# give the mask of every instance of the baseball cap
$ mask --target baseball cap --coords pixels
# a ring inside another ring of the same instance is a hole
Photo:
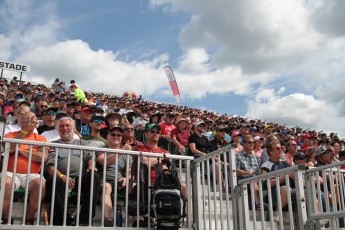
[[[56,112],[55,108],[51,107],[49,108],[45,110],[44,109],[44,114],[48,114],[46,113],[51,112],[55,113]]]
[[[319,156],[327,151],[327,147],[326,146],[322,146],[320,147],[317,149],[316,149],[315,153],[316,151],[316,156]]]
[[[56,112],[55,116],[55,120],[58,120],[63,117],[68,117],[68,116],[65,111],[61,110],[60,110]]]
[[[119,130],[122,134],[123,130],[121,127],[117,126],[114,127],[108,130],[108,134],[109,133],[115,130]]]
[[[308,133],[303,136],[303,140],[306,139],[314,139],[314,137]]]
[[[18,93],[14,96],[16,97],[14,98],[21,99],[24,97],[22,93]]]
[[[201,125],[205,125],[205,122],[201,120],[201,121],[196,122],[195,127],[197,127]]]
[[[157,123],[153,123],[151,124],[147,124],[145,128],[145,132],[146,132],[153,129],[153,128],[157,128],[158,130],[162,130],[161,129],[160,125],[156,124]]]
[[[86,105],[82,107],[81,110],[82,111],[89,111],[93,112],[93,111],[92,107],[91,109],[89,105]]]
[[[100,120],[104,121],[106,119],[102,116],[98,115],[93,114],[95,115],[92,115],[90,121],[92,122],[96,120]]]
[[[293,161],[298,160],[305,160],[306,158],[306,156],[302,153],[296,153],[293,158]]]
[[[264,140],[264,138],[259,136],[255,136],[254,139],[254,141],[260,140],[258,139]]]
[[[30,107],[31,105],[30,102],[21,99],[19,99],[23,101],[20,101],[20,103],[18,104],[18,106],[22,106],[22,105]],[[19,100],[18,100],[19,101]]]
[[[238,132],[232,132],[231,137],[232,138],[236,136],[241,136],[243,135]]]

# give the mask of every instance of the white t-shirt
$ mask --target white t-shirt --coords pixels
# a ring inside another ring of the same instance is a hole
[[[58,131],[54,129],[55,130],[46,131],[41,134],[42,136],[46,137],[47,141],[50,142],[57,140],[61,139],[60,138]],[[73,136],[74,139],[80,139],[78,135],[74,133]]]
[[[5,126],[4,135],[9,134],[7,133],[21,131],[21,127],[20,127],[16,124],[12,125],[7,125]],[[38,133],[37,129],[35,127],[34,132],[34,133]]]

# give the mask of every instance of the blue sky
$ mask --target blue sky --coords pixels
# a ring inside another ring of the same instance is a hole
[[[170,65],[173,69],[180,88],[183,105],[214,110],[221,113],[236,114],[248,117],[319,130],[333,131],[345,136],[344,126],[345,104],[343,85],[345,85],[345,26],[343,26],[345,2],[341,0],[326,1],[322,0],[307,1],[303,0],[264,0],[260,1],[222,0],[213,1],[201,0],[182,0],[116,1],[106,0],[98,1],[78,0],[74,1],[60,0],[45,1],[41,0],[1,0],[0,8],[0,60],[31,64],[31,73],[25,77],[32,81],[51,84],[57,76],[68,81],[74,78],[84,90],[101,91],[108,93],[120,94],[129,90],[141,94],[148,99],[171,103],[175,103],[163,70],[164,65]],[[5,77],[11,77],[15,74],[7,71]]]

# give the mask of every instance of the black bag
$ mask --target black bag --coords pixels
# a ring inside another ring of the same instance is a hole
[[[182,194],[181,189],[181,185],[178,177],[177,168],[171,160],[166,159],[168,169],[163,169],[163,165],[159,163],[155,165],[156,171],[156,179],[155,184],[152,191],[152,207],[155,220],[155,224],[157,225],[157,229],[169,229],[174,230],[180,228],[184,218],[185,214],[185,200]]]
[[[132,162],[130,187],[128,203],[128,212],[129,216],[135,216],[140,215],[138,216],[146,215],[148,212],[148,206],[149,208],[148,201],[148,169],[147,165],[140,163],[140,167],[139,178],[138,175],[138,161],[142,162],[142,157],[138,157]],[[139,215],[137,212],[137,205],[139,201]],[[137,200],[138,188],[139,185],[139,200]]]

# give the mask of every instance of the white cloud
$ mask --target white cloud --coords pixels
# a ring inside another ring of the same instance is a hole
[[[258,93],[259,96],[253,100],[249,101],[248,106],[247,116],[251,118],[258,118],[272,122],[276,122],[282,124],[286,124],[291,127],[296,125],[302,127],[309,128],[321,131],[328,132],[337,131],[341,136],[345,136],[345,131],[339,126],[344,123],[343,119],[337,115],[337,108],[323,100],[317,100],[314,96],[297,93],[284,96],[277,96],[274,91],[265,89]]]

